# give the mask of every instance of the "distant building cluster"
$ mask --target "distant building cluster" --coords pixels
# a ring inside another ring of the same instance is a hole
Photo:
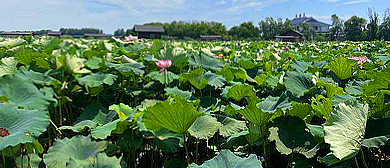
[[[294,27],[297,31],[301,31],[302,29],[300,26],[301,23],[305,23],[309,26],[313,28],[316,32],[321,33],[325,33],[329,32],[330,25],[329,24],[318,21],[312,17],[306,17],[305,14],[298,14],[300,15],[295,15],[295,17],[292,21],[292,23]]]

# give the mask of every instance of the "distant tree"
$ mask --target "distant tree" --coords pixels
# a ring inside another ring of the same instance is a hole
[[[364,31],[365,31],[366,20],[357,16],[353,16],[348,20],[344,23],[345,30],[344,28],[345,35],[348,40],[354,41],[365,40],[365,35]]]
[[[383,16],[383,21],[379,27],[379,32],[381,39],[386,40],[386,41],[390,40],[390,10],[388,7],[385,11],[384,18]]]
[[[301,22],[299,25],[299,29],[304,36],[305,39],[308,40],[314,40],[315,36],[315,32],[314,28],[310,26],[305,22]]]
[[[231,35],[236,37],[240,39],[257,38],[259,37],[260,33],[259,34],[259,29],[252,23],[254,22],[247,21],[242,23],[238,26],[236,26],[232,27],[229,31],[229,35]]]
[[[103,34],[103,30],[92,28],[84,28],[80,29],[74,28],[61,28],[60,31],[65,35],[76,35],[93,34]]]
[[[275,21],[272,17],[268,17],[264,19],[266,20],[261,20],[259,23],[259,27],[260,35],[261,35],[263,39],[268,40],[273,39],[275,36],[285,32],[294,28],[291,21],[287,19],[286,20],[285,22],[280,18],[276,20]]]
[[[118,29],[114,32],[114,36],[125,36],[126,34],[124,30],[125,29]]]
[[[376,40],[378,39],[379,31],[379,20],[378,13],[374,12],[376,11],[371,8],[368,8],[368,12],[369,22],[367,25],[367,30],[368,40]]]
[[[43,30],[34,31],[34,34],[37,35],[42,35],[46,34],[52,30],[45,29],[41,29]]]
[[[335,14],[334,13],[331,17],[332,23],[330,31],[330,38],[333,40],[337,40],[342,33],[343,33],[344,26],[343,22],[345,22],[341,19]]]

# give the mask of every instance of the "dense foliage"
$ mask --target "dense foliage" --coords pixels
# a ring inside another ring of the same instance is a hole
[[[73,40],[34,36],[14,39],[0,38],[0,167],[50,167],[250,167],[389,167],[390,145],[388,141],[390,137],[390,42],[363,42],[289,43],[237,41],[231,42],[164,41],[156,40],[125,42],[119,39],[103,40]]]

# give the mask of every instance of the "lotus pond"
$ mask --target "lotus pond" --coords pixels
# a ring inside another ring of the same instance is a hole
[[[141,40],[127,42],[114,38],[110,40],[61,39],[34,36],[22,38],[0,38],[0,168],[16,167],[25,168],[105,167],[116,168],[146,167],[237,168],[258,167],[269,168],[292,167],[301,168],[320,167],[390,167],[390,42],[341,42],[307,43],[257,42],[241,41],[217,42]]]

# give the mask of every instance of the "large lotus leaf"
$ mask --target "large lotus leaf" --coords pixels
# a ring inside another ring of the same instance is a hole
[[[328,119],[333,111],[333,106],[332,102],[330,98],[325,98],[324,96],[320,95],[319,94],[317,98],[312,97],[312,101],[311,105],[313,109],[316,113],[317,114],[323,115],[326,119]]]
[[[374,148],[372,147],[378,148],[386,143],[390,138],[390,119],[379,119],[377,120],[373,119],[369,119],[367,122],[364,139],[362,145],[368,148]]]
[[[273,126],[268,129],[270,133],[268,140],[275,141],[276,149],[282,154],[288,155],[292,153],[300,153],[304,155],[308,158],[314,157],[316,153],[319,149],[318,145],[316,141],[311,133],[307,131],[306,125],[303,120],[297,117],[291,116],[287,116],[283,117],[279,117],[274,120]]]
[[[347,157],[356,155],[359,151],[363,141],[365,133],[368,111],[368,105],[362,105],[355,101],[348,104],[340,103],[335,113],[331,115],[324,127],[325,135],[325,142],[330,144],[330,148],[338,159],[342,160]]]
[[[85,86],[92,87],[98,87],[104,84],[111,85],[114,83],[117,78],[117,76],[112,74],[107,74],[98,73],[94,74],[88,75],[87,76],[80,78],[77,79],[80,84]]]
[[[244,130],[248,130],[247,129],[245,121],[240,121],[233,118],[227,117],[225,117],[221,122],[222,125],[219,128],[219,133],[224,137],[229,137]]]
[[[253,100],[251,101],[250,101],[248,106],[243,109],[239,110],[238,112],[243,115],[246,119],[252,123],[257,125],[258,126],[263,126],[271,119],[274,114],[273,112],[264,111],[258,108],[257,107],[256,105],[257,101]]]
[[[96,139],[105,139],[109,136],[110,136],[112,131],[114,131],[117,127],[117,126],[120,121],[120,119],[118,119],[116,120],[103,125],[97,127],[92,129],[91,132],[92,137]]]
[[[105,153],[101,153],[97,154],[96,158],[90,158],[83,160],[76,159],[70,158],[70,160],[68,163],[67,167],[72,168],[80,167],[81,168],[87,167],[94,168],[121,168],[120,162],[121,160],[121,158],[112,157],[108,157]]]
[[[310,63],[303,60],[298,60],[300,61],[294,60],[290,65],[291,67],[295,69],[295,71],[302,73],[304,73],[310,66],[311,68],[311,64]]]
[[[133,114],[133,109],[129,106],[122,103],[118,104],[120,105],[111,105],[109,108],[109,110],[113,110],[117,113],[119,117],[122,121],[124,120]]]
[[[65,64],[68,70],[74,73],[88,73],[92,72],[86,69],[82,67],[86,66],[84,64],[84,62],[85,60],[75,56],[70,56],[68,53],[65,58]]]
[[[47,74],[51,71],[48,71],[44,73],[37,72],[30,70],[24,69],[14,75],[22,79],[29,81],[31,81],[36,84],[43,85],[51,85],[54,81],[58,82],[60,82],[55,79],[49,76],[49,74]]]
[[[165,88],[164,91],[166,91],[167,94],[174,94],[179,95],[186,99],[188,99],[192,96],[192,92],[188,91],[185,91],[181,90],[176,86],[173,88]]]
[[[380,72],[373,72],[369,73],[368,77],[373,80],[369,82],[369,83],[362,86],[363,90],[363,93],[369,96],[373,95],[379,90],[388,90],[390,86],[390,72],[382,71],[378,71]]]
[[[19,45],[25,42],[25,40],[21,38],[8,38],[5,40],[0,42],[0,47],[9,47]]]
[[[204,76],[206,79],[208,84],[215,87],[215,88],[219,88],[224,86],[225,82],[226,82],[223,76],[219,75],[217,75],[209,71],[208,72],[204,74]]]
[[[351,64],[348,60],[347,58],[342,57],[338,57],[329,63],[329,69],[334,72],[337,77],[342,80],[347,79],[351,77],[352,77],[352,68]]]
[[[26,80],[24,80],[16,76],[5,76],[1,78],[0,79],[0,96],[4,96],[8,98],[9,99],[9,103],[17,105],[25,108],[34,109],[46,109],[50,104],[51,99],[42,94],[35,85]]]
[[[235,79],[242,79],[244,82],[247,78],[247,74],[245,70],[246,69],[241,68],[231,67],[229,65],[225,65],[220,71],[216,72],[216,74],[221,75],[225,78],[226,81],[230,82],[234,80]]]
[[[85,120],[91,120],[99,124],[104,124],[110,121],[110,119],[105,116],[104,119],[102,115],[106,115],[109,111],[99,103],[95,103],[87,105],[84,110],[81,114],[77,119],[76,124]],[[97,116],[100,115],[100,117]]]
[[[99,63],[100,64],[102,63],[102,59],[97,57],[93,57],[89,59],[85,62],[85,65],[91,69],[99,69],[100,67]]]
[[[28,110],[18,109],[18,107],[14,105],[8,104],[0,104],[0,128],[4,128],[9,131],[10,135],[4,137],[0,137],[0,150],[2,150],[8,146],[15,146],[21,143],[33,142],[41,133],[45,131],[49,124],[49,117],[47,111],[39,110]]]
[[[17,71],[17,62],[15,58],[13,57],[9,57],[11,58],[2,58],[0,61],[0,77],[1,77],[7,74],[11,74]]]
[[[232,98],[238,101],[245,97],[251,97],[255,96],[255,92],[253,86],[249,85],[244,85],[238,84],[230,88],[228,94],[227,92],[227,97],[230,98]]]
[[[291,104],[287,95],[285,94],[283,94],[279,97],[274,97],[270,96],[268,97],[264,100],[257,104],[257,107],[266,112],[274,113],[279,108],[283,110],[285,110],[289,108],[291,108]]]
[[[161,72],[161,73],[157,71],[153,72],[152,72],[147,75],[148,76],[155,80],[159,81],[162,84],[168,84],[172,82],[174,81],[172,80],[179,79],[179,76],[169,71],[168,71],[166,75],[164,72]]]
[[[371,117],[378,118],[390,118],[390,103],[388,102],[386,102],[386,95],[390,95],[390,90],[380,90],[375,97],[371,98],[372,102],[370,106],[370,113]]]
[[[203,139],[207,140],[212,137],[213,137],[216,132],[217,132],[221,125],[222,124],[218,122],[217,119],[211,116],[201,116],[203,117],[199,117],[191,126],[188,131],[189,131],[190,135],[199,139]]]
[[[311,78],[311,75],[306,73],[307,74],[301,73],[291,72],[287,72],[287,77],[284,78],[284,85],[286,86],[287,90],[293,92],[291,93],[298,97],[303,96],[305,92],[309,91],[309,90],[313,85],[313,84],[310,78]]]
[[[47,167],[54,168],[66,168],[69,163],[71,159],[75,161],[80,160],[82,161],[93,162],[97,154],[105,150],[107,146],[107,142],[104,141],[98,142],[91,141],[90,137],[86,137],[78,135],[79,136],[72,137],[71,139],[65,138],[61,140],[57,140],[54,144],[43,157]]]
[[[324,87],[326,90],[326,97],[329,98],[333,98],[333,96],[337,95],[341,95],[340,96],[347,94],[343,91],[343,88],[337,86],[336,87],[334,83],[326,83],[323,81],[318,81],[317,84],[318,87]]]
[[[164,101],[151,107],[147,108],[147,112],[144,115],[142,121],[148,129],[155,130],[160,130],[164,128],[176,133],[183,134],[187,132],[190,126],[194,123],[196,119],[204,114],[198,111],[197,111],[193,104],[188,102],[184,99],[185,100],[177,100],[171,103],[169,100]],[[182,99],[181,97],[178,99]]]
[[[252,154],[247,158],[242,158],[238,156],[237,156],[232,152],[228,150],[224,149],[217,156],[210,160],[206,161],[201,165],[199,166],[195,164],[191,164],[188,168],[246,168],[253,167],[262,168],[262,166],[261,161],[255,156],[257,155]]]
[[[206,87],[208,84],[207,78],[205,77],[203,73],[203,69],[199,68],[198,69],[192,70],[188,73],[182,74],[181,76],[181,80],[184,81],[188,81],[194,86],[198,89],[202,89]]]
[[[131,63],[119,64],[107,63],[107,66],[111,68],[113,68],[117,70],[123,74],[128,74],[130,72],[134,72],[135,74],[142,75],[145,73],[145,72],[141,69],[146,67],[141,63]]]
[[[222,62],[215,58],[207,56],[207,55],[202,52],[199,52],[201,53],[195,55],[189,59],[189,64],[192,66],[194,66],[208,70],[212,70],[217,71],[221,69],[224,65]]]
[[[286,111],[285,115],[289,115],[298,117],[304,120],[306,120],[309,115],[310,114],[311,114],[313,110],[310,104],[294,102],[292,102],[292,108]]]

